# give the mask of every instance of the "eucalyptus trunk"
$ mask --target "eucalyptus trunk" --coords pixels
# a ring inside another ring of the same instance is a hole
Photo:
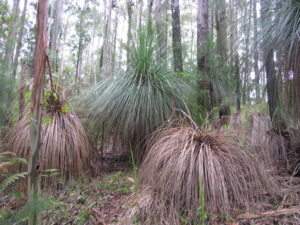
[[[16,31],[18,20],[19,10],[19,6],[20,0],[14,0],[13,2],[12,15],[12,19],[9,24],[9,28],[8,32],[7,41],[5,47],[4,61],[6,66],[6,73],[11,75],[11,68],[13,60],[14,55],[15,41]]]
[[[240,82],[241,84],[240,79],[239,58],[238,54],[235,54],[235,71],[236,87],[236,97],[237,101],[236,103],[237,107],[237,111],[240,111],[241,110],[240,103]]]
[[[113,4],[113,0],[109,0],[108,14],[107,17],[107,25],[104,39],[103,50],[103,74],[105,78],[106,78],[110,77],[111,73],[111,50],[110,45],[111,45],[110,41],[111,33],[111,16]]]
[[[165,32],[163,19],[162,12],[162,0],[156,0],[155,11],[155,16],[156,26],[158,34],[158,52],[157,56],[158,60],[161,59],[165,59],[164,44],[164,38]]]
[[[208,45],[207,40],[209,32],[208,23],[208,0],[198,0],[197,13],[197,69],[198,73],[203,75],[203,81],[204,86],[203,88],[205,91],[208,90],[208,81],[207,76],[208,72],[207,53],[208,48],[207,50]],[[208,99],[209,99],[207,94],[204,99],[204,107],[206,111],[209,111],[210,107],[208,106],[209,102]]]
[[[148,37],[151,37],[152,33],[152,11],[153,1],[155,0],[148,0],[147,7],[147,33]]]
[[[30,211],[28,223],[30,225],[35,225],[41,223],[40,218],[40,214],[38,211],[38,206],[37,206],[40,194],[40,158],[41,136],[42,105],[43,97],[43,86],[45,69],[46,65],[45,60],[47,48],[47,30],[48,8],[48,0],[40,0],[38,3],[37,24],[36,33],[35,49],[34,60],[34,79],[32,95],[31,110],[32,117],[31,121],[30,132],[30,147],[28,163],[28,201],[33,203],[35,207]]]
[[[227,62],[227,55],[228,51],[227,40],[227,33],[226,8],[226,4],[225,0],[216,0],[215,17],[216,22],[217,38],[217,52],[223,62]]]
[[[19,121],[24,117],[25,105],[25,100],[26,84],[26,64],[24,61],[22,64],[21,74],[20,89],[19,110]]]
[[[183,72],[183,60],[182,53],[181,34],[180,16],[179,1],[180,0],[171,0],[172,21],[172,38],[173,44],[172,42],[173,48],[173,55],[174,71],[179,73],[182,72]]]
[[[243,96],[243,104],[246,104],[250,94],[249,83],[249,78],[250,72],[251,72],[249,68],[250,60],[250,52],[249,48],[250,38],[250,27],[252,3],[252,1],[250,1],[250,4],[249,11],[246,6],[245,9],[244,19],[245,18],[244,24],[245,40],[245,66],[244,77]]]
[[[56,11],[54,27],[52,34],[51,43],[51,51],[50,49],[53,68],[53,71],[57,71],[56,65],[57,51],[57,42],[58,30],[60,29],[61,23],[61,17],[63,5],[63,0],[57,0],[56,5]]]
[[[224,77],[223,89],[225,90],[223,94],[221,90],[219,93],[215,93],[217,99],[217,104],[222,104],[224,100],[226,97],[226,89],[229,88],[229,78],[228,74],[227,69],[226,70],[228,64],[227,60],[228,52],[227,33],[226,8],[226,1],[224,0],[216,0],[215,5],[215,17],[217,36],[217,55],[219,56],[221,63],[222,67],[224,67],[221,72]],[[220,117],[224,116],[228,116],[230,113],[230,106],[228,102],[226,105],[221,105],[220,110],[219,108],[219,113]]]
[[[131,32],[132,22],[132,5],[133,5],[131,0],[127,0],[126,3],[127,3],[127,7],[128,21],[127,39],[127,46],[130,47],[131,37],[132,36]],[[128,50],[127,52],[126,58],[127,62],[127,69],[128,69],[130,61],[130,58]]]
[[[256,98],[256,102],[257,104],[260,100],[260,83],[259,85],[260,75],[258,65],[259,58],[258,42],[258,37],[257,16],[257,5],[256,0],[252,0],[253,2],[253,13],[254,37],[254,63],[255,81],[255,88]]]
[[[116,51],[116,43],[117,37],[118,21],[119,21],[118,16],[116,11],[116,14],[114,22],[114,35],[113,44],[112,59],[111,67],[112,69],[112,75],[114,75],[115,67]]]
[[[276,110],[278,107],[279,99],[278,90],[278,86],[276,76],[275,64],[274,59],[274,52],[272,49],[268,54],[266,58],[265,65],[266,74],[267,82],[267,93],[268,97],[269,113],[272,121],[274,118]]]

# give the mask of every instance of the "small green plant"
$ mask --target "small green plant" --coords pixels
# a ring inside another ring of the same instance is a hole
[[[5,152],[0,154],[0,177],[4,177],[4,178],[1,183],[0,192],[2,192],[9,186],[22,178],[24,178],[27,176],[27,172],[17,172],[15,173],[11,172],[13,167],[16,166],[21,163],[23,164],[27,164],[27,160],[23,158],[16,157],[13,153],[9,153]]]
[[[202,225],[204,225],[204,222],[206,215],[204,207],[204,198],[203,191],[200,179],[198,180],[199,184],[199,188],[201,199],[201,221]]]
[[[138,179],[137,174],[137,169],[135,163],[133,151],[130,143],[130,149],[131,157],[134,173],[134,180],[136,184],[137,184],[137,183]],[[134,223],[135,225],[139,224],[137,222],[138,204],[138,185],[137,185],[136,186],[136,206],[135,206],[137,210],[136,211],[134,218]]]

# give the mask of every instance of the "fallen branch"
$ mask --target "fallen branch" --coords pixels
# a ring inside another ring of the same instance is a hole
[[[243,214],[237,216],[237,219],[253,219],[265,217],[279,216],[284,215],[286,216],[291,215],[297,214],[300,215],[300,209],[296,207],[291,207],[293,208],[288,208],[277,210],[265,212],[254,214],[247,213]]]

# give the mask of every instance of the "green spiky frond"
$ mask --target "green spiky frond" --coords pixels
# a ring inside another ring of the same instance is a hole
[[[184,82],[166,69],[164,63],[156,60],[156,46],[155,37],[147,37],[146,32],[141,31],[138,36],[137,40],[132,42],[131,46],[124,46],[129,53],[130,57],[130,63],[125,73],[121,73],[115,78],[109,78],[102,81],[88,94],[88,104],[91,111],[90,116],[90,122],[99,131],[104,124],[105,131],[114,135],[118,134],[127,141],[142,140],[164,122],[177,113],[176,109],[187,111],[184,101],[184,97],[188,90],[185,86]]]
[[[266,55],[272,49],[280,51],[284,56],[287,63],[288,69],[299,71],[300,69],[299,63],[300,57],[300,2],[297,0],[279,0],[281,1],[262,2],[262,34],[262,47],[264,48]]]

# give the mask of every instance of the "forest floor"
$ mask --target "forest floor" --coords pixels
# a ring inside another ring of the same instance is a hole
[[[63,186],[60,190],[53,190],[43,191],[46,198],[50,199],[52,203],[52,207],[42,213],[42,224],[60,225],[61,224],[97,224],[101,225],[118,224],[123,224],[118,220],[128,201],[128,197],[135,191],[135,182],[133,178],[133,172],[130,160],[120,160],[113,157],[106,157],[103,163],[102,172],[98,175],[92,178],[82,178],[75,181],[72,184]],[[238,210],[232,215],[227,215],[230,222],[224,222],[224,216],[209,215],[205,223],[206,224],[250,225],[255,224],[259,225],[276,224],[291,224],[293,225],[300,224],[300,178],[292,177],[284,173],[276,177],[283,193],[283,197],[276,202],[269,202],[267,197],[263,203],[252,205],[248,213],[243,213]],[[2,193],[0,197],[1,198],[0,211],[6,211],[15,210],[20,203],[17,198],[12,199],[10,195]],[[27,224],[22,222],[18,224]]]

